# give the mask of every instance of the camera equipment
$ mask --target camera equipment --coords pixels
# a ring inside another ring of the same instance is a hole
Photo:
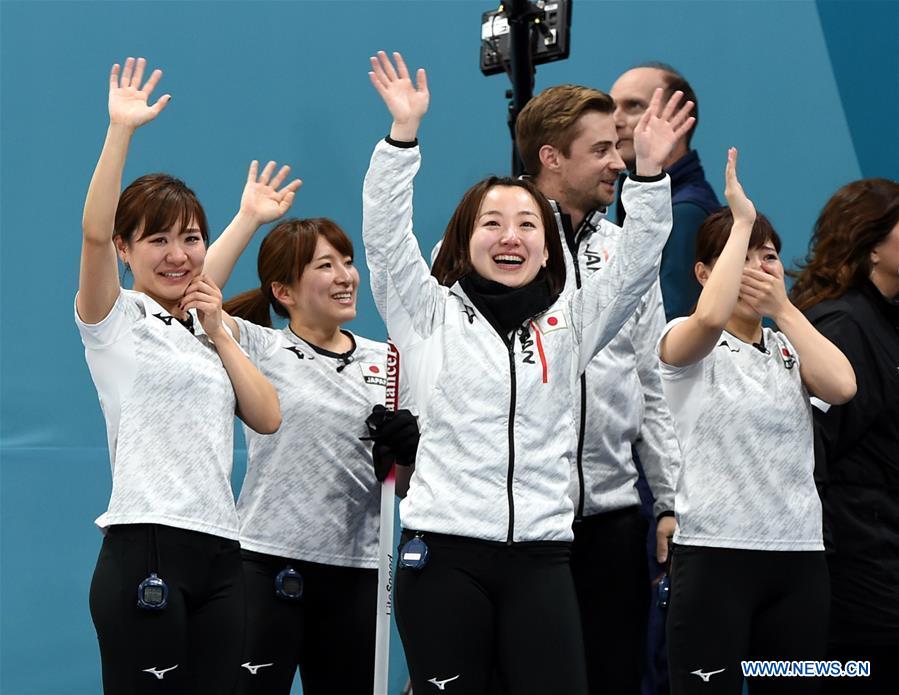
[[[525,2],[531,8],[525,8],[525,19],[533,23],[530,34],[530,55],[533,66],[568,58],[570,53],[571,0],[538,0],[534,2]],[[502,4],[499,9],[482,13],[481,31],[480,70],[486,76],[497,74],[509,70],[511,48],[509,13]]]
[[[512,171],[515,177],[525,172],[515,142],[515,120],[533,94],[535,65],[567,58],[570,52],[571,0],[510,0],[495,11],[486,12],[482,15],[480,61],[481,70],[486,76],[505,71],[510,77],[512,88],[505,93],[509,101],[508,123],[512,138]]]

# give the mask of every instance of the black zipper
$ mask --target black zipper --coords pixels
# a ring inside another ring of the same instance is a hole
[[[585,483],[583,469],[583,454],[586,424],[586,398],[587,392],[586,371],[580,374],[580,417],[576,458],[576,465],[578,476],[578,491],[579,497],[578,506],[575,516],[575,521],[583,518],[585,491]],[[572,253],[572,259],[575,272],[576,289],[581,289],[581,277],[579,267],[579,258],[578,253],[585,221],[589,218],[585,217],[574,237],[574,250],[570,249]]]
[[[513,484],[515,449],[514,444],[514,423],[516,400],[516,376],[514,347],[517,330],[513,331],[510,338],[502,333],[500,328],[495,325],[488,319],[487,321],[493,328],[499,338],[507,348],[510,368],[510,399],[508,433],[508,447],[507,496],[509,508],[509,518],[506,544],[510,546],[513,542],[514,532],[514,509]],[[473,317],[469,314],[469,321],[473,323]]]
[[[515,453],[514,444],[514,422],[516,399],[516,374],[514,356],[514,333],[513,338],[508,343],[508,348],[511,382],[508,433],[509,458],[507,478],[507,494],[509,509],[509,522],[507,538],[507,545],[511,545],[513,541],[514,521],[514,502],[512,484],[513,486],[514,462]]]

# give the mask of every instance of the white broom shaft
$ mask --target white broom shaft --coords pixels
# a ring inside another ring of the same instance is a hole
[[[386,480],[382,483],[381,497],[377,607],[375,660],[374,675],[374,695],[388,695],[389,657],[390,634],[392,607],[392,566],[394,519],[394,502],[395,478],[393,468]]]
[[[392,607],[394,522],[395,465],[381,485],[380,513],[378,582],[375,656],[374,671],[374,695],[388,695],[389,671],[389,653]],[[392,342],[388,338],[387,379],[385,405],[388,410],[394,412],[398,409],[399,391],[399,354]]]

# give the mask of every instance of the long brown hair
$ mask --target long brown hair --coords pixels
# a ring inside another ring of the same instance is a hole
[[[561,293],[565,284],[565,263],[560,238],[556,230],[555,216],[551,206],[545,197],[530,180],[491,176],[472,186],[462,197],[447,226],[440,249],[432,267],[432,274],[442,286],[450,286],[472,270],[470,254],[470,241],[482,200],[488,191],[497,186],[522,188],[532,196],[540,209],[548,255],[545,273],[550,294],[555,297]]]
[[[793,303],[802,311],[822,301],[840,297],[848,290],[862,286],[871,274],[870,254],[873,248],[883,241],[899,221],[899,183],[882,177],[853,181],[839,189],[824,206],[816,222],[807,255],[798,272],[791,292]]]
[[[271,230],[263,240],[258,253],[257,265],[260,287],[237,295],[223,304],[224,311],[262,326],[272,326],[270,309],[283,318],[289,318],[288,310],[274,297],[271,283],[278,282],[287,286],[300,279],[308,263],[312,260],[319,235],[323,237],[343,256],[354,257],[352,242],[343,230],[334,222],[326,218],[284,220]]]

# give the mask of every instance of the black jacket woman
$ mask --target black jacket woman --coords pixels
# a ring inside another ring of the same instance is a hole
[[[830,658],[871,660],[870,678],[827,679],[827,693],[895,692],[899,678],[899,546],[899,183],[885,179],[865,179],[846,184],[831,197],[818,218],[806,262],[793,288],[793,299],[818,329],[844,352],[855,370],[859,389],[854,399],[843,405],[819,403],[815,411],[816,441],[816,472],[824,513],[825,542],[832,592],[829,650]]]

